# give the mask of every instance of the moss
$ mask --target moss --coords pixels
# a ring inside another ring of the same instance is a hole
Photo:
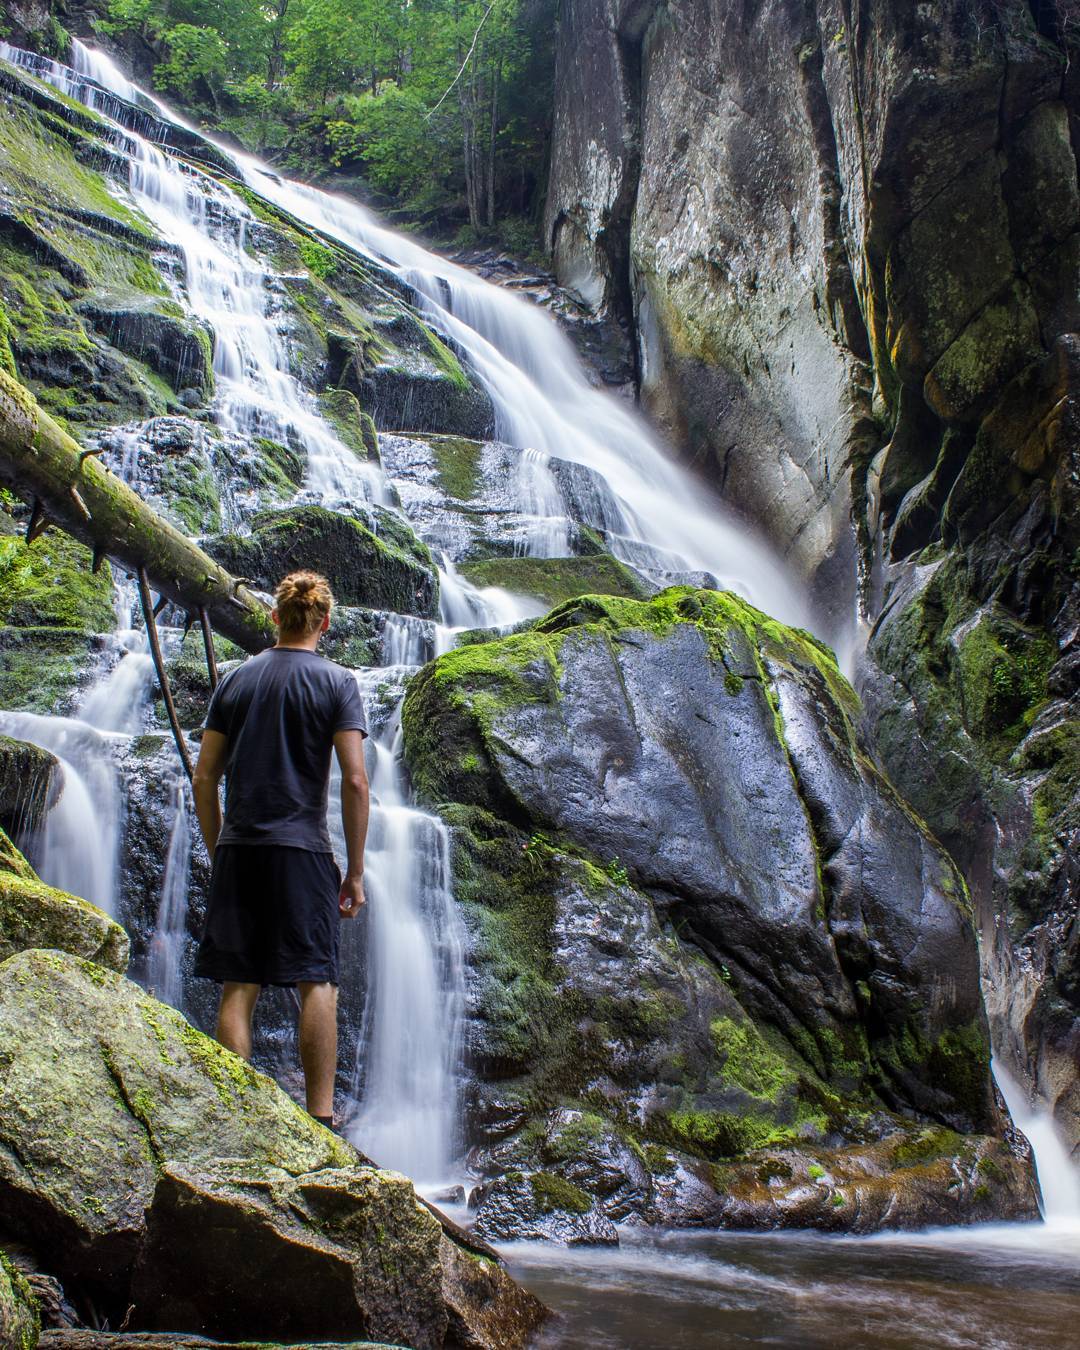
[[[463,563],[460,568],[463,575],[479,587],[496,586],[514,593],[534,597],[550,605],[559,605],[569,600],[594,593],[643,599],[649,594],[648,588],[634,571],[608,554],[579,557],[555,558],[509,557]]]
[[[928,1040],[919,1028],[909,1025],[900,1033],[874,1043],[874,1056],[880,1069],[889,1077],[902,1077],[914,1070],[930,1090],[939,1087],[955,1105],[953,1123],[971,1130],[987,1129],[992,1120],[989,1097],[990,1046],[985,1025],[977,1018],[964,1026],[947,1030],[934,1040]]]
[[[929,1127],[915,1133],[904,1136],[891,1152],[894,1164],[899,1167],[917,1166],[935,1159],[956,1154],[963,1143],[963,1136],[945,1127]]]
[[[807,1174],[811,1180],[816,1181],[823,1179],[826,1175],[826,1169],[819,1164],[812,1163],[807,1166]]]
[[[480,472],[483,447],[482,442],[462,437],[446,436],[430,436],[424,438],[432,451],[439,483],[446,494],[461,502],[469,502],[477,496],[481,487]]]
[[[529,1180],[537,1210],[544,1215],[557,1210],[577,1214],[587,1213],[592,1207],[592,1200],[584,1191],[556,1174],[545,1172],[531,1174]]]
[[[668,1142],[681,1151],[707,1159],[731,1158],[743,1153],[791,1141],[798,1136],[796,1126],[784,1126],[768,1116],[748,1115],[710,1110],[679,1110],[666,1115],[659,1113],[650,1119],[648,1127],[651,1132],[663,1134]]]
[[[312,273],[320,279],[326,279],[334,270],[336,263],[335,255],[330,249],[310,238],[303,238],[299,244],[299,253],[304,266]]]
[[[29,1283],[13,1263],[5,1251],[0,1248],[0,1333],[4,1334],[4,1345],[10,1350],[34,1350],[38,1343],[40,1332],[40,1313],[38,1301]]]
[[[37,109],[9,103],[0,121],[0,170],[7,192],[48,214],[59,201],[82,212],[104,216],[151,241],[152,232],[143,218],[115,197],[101,174],[79,162],[68,137],[78,138],[78,133],[69,125]]]
[[[454,386],[463,391],[471,389],[470,380],[454,352],[425,325],[419,325],[420,329],[435,363],[441,372]]]
[[[0,533],[0,622],[20,627],[54,627],[94,632],[109,631],[114,627],[111,574],[107,564],[95,575],[92,571],[90,550],[59,531],[49,530],[28,546],[16,532],[14,524],[9,521],[6,533]],[[4,530],[4,517],[0,517],[0,530]]]
[[[1047,675],[1057,655],[1057,646],[1046,634],[1027,631],[1016,624],[997,617],[983,619],[965,634],[958,646],[958,672],[962,712],[967,729],[982,739],[995,744],[997,752],[1010,751],[1026,730],[1032,713],[1047,699]]]
[[[187,1053],[209,1079],[223,1104],[230,1108],[243,1107],[243,1100],[247,1090],[259,1087],[259,1076],[246,1062],[194,1028],[177,1014],[172,1020]]]
[[[724,1080],[757,1098],[775,1102],[785,1088],[792,1088],[797,1084],[799,1075],[787,1058],[771,1048],[758,1028],[751,1021],[737,1022],[728,1017],[717,1017],[709,1024],[712,1038],[718,1052],[723,1058],[722,1069]]]
[[[361,460],[378,462],[378,441],[373,422],[361,409],[359,402],[351,392],[343,389],[327,390],[318,396],[321,413],[331,424],[344,444]]]
[[[98,638],[80,629],[0,627],[0,707],[29,711],[50,715],[66,709],[83,673],[87,670],[98,646]]]

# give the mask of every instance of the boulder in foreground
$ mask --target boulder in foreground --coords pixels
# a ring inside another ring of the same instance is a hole
[[[0,966],[0,1204],[4,1228],[30,1245],[75,1300],[89,1301],[115,1325],[134,1302],[129,1326],[182,1331],[229,1329],[227,1334],[278,1337],[281,1324],[268,1325],[264,1309],[276,1304],[310,1311],[299,1335],[321,1340],[366,1337],[423,1346],[460,1345],[495,1350],[520,1346],[544,1315],[541,1304],[516,1286],[498,1264],[449,1238],[403,1177],[366,1166],[351,1146],[316,1123],[278,1087],[118,974],[61,952],[35,950],[14,956]],[[312,1299],[335,1283],[340,1297]]]

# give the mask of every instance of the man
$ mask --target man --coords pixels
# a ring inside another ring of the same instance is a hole
[[[250,1059],[252,1015],[262,986],[297,986],[300,994],[300,1047],[309,1113],[332,1128],[337,1053],[337,1003],[339,918],[353,918],[364,903],[363,866],[370,799],[362,749],[367,720],[353,674],[316,653],[317,642],[329,626],[333,598],[325,578],[310,572],[294,572],[282,580],[275,593],[276,645],[238,667],[222,680],[210,704],[193,783],[196,812],[213,866],[205,929],[194,972],[223,983],[215,1037],[230,1050]],[[334,861],[326,818],[332,748],[342,769],[341,808],[347,851],[347,871],[343,880]],[[226,801],[223,820],[217,786],[225,775]]]

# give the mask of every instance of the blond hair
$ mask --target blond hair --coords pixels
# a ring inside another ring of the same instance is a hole
[[[279,630],[283,633],[309,635],[317,631],[333,606],[333,596],[326,578],[312,571],[298,571],[289,574],[280,581],[275,592],[275,605]]]

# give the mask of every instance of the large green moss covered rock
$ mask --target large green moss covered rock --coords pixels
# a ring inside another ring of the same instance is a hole
[[[555,1105],[599,1111],[624,1179],[634,1170],[629,1155],[655,1144],[711,1162],[802,1139],[857,1141],[906,1128],[894,1113],[910,1113],[969,1134],[997,1128],[968,894],[951,860],[874,766],[858,731],[860,705],[829,654],[804,633],[784,628],[733,595],[678,587],[647,602],[591,595],[562,605],[529,631],[448,653],[424,669],[411,684],[404,707],[405,749],[414,784],[455,827],[454,884],[474,933],[474,1053],[483,1081],[475,1106],[478,1130],[497,1145],[499,1166],[537,1167],[537,1125]]]
[[[92,571],[90,550],[60,531],[50,530],[28,545],[11,517],[0,514],[0,623],[18,627],[52,627],[97,632],[110,630],[114,626],[111,574],[106,564],[96,575]]]
[[[272,590],[284,574],[302,567],[326,574],[339,603],[431,617],[437,612],[438,582],[429,552],[403,520],[379,507],[372,512],[369,525],[353,517],[318,506],[302,506],[282,511],[261,513],[253,518],[250,536],[222,535],[205,541],[207,552],[235,574],[247,577],[265,590]]]
[[[4,1253],[0,1250],[0,1344],[7,1350],[35,1350],[40,1332],[40,1315],[32,1290],[24,1277],[10,1261]]]
[[[129,938],[123,928],[90,902],[44,884],[4,832],[0,829],[0,962],[18,952],[34,948],[58,949],[88,959],[122,973],[128,968]]]
[[[104,1314],[119,1320],[135,1298],[133,1323],[189,1331],[195,1308],[202,1323],[273,1335],[267,1312],[288,1305],[317,1340],[333,1338],[338,1328],[423,1346],[470,1344],[480,1349],[521,1346],[543,1311],[490,1260],[460,1247],[418,1201],[405,1178],[368,1167],[350,1145],[318,1124],[273,1083],[115,972],[63,953],[32,950],[0,963],[0,1224],[30,1244],[62,1280],[74,1280]],[[264,1260],[239,1260],[257,1244]]]

